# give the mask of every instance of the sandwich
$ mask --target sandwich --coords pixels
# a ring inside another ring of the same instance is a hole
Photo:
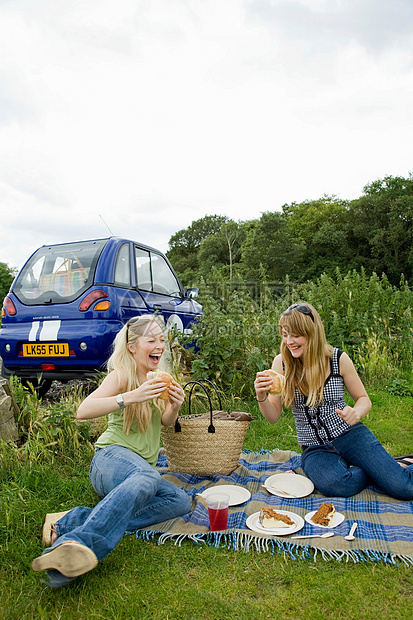
[[[271,369],[267,369],[263,371],[272,378],[272,384],[269,390],[270,395],[281,396],[285,381],[285,376]]]
[[[170,374],[164,371],[162,371],[158,369],[154,372],[154,376],[152,377],[157,380],[156,381],[165,383],[168,385],[167,386],[164,391],[160,394],[159,398],[165,401],[169,399],[169,389],[174,379],[173,378]]]

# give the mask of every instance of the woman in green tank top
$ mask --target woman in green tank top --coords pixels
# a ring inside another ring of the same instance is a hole
[[[93,487],[102,499],[94,508],[77,507],[66,513],[54,513],[47,515],[43,530],[44,541],[53,545],[31,563],[34,571],[46,570],[50,587],[59,587],[95,567],[118,543],[126,531],[134,531],[185,514],[191,510],[191,500],[184,490],[165,480],[155,468],[158,456],[161,424],[167,426],[174,423],[184,399],[184,390],[175,380],[168,389],[167,400],[161,399],[168,384],[156,380],[153,372],[162,367],[162,357],[165,351],[165,341],[162,322],[153,315],[144,315],[130,320],[121,330],[115,339],[113,352],[108,362],[108,374],[98,388],[83,401],[77,412],[78,419],[85,420],[108,415],[108,427],[95,444],[96,452],[90,467],[90,477]]]

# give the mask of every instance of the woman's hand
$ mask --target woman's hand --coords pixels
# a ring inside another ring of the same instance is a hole
[[[182,405],[184,401],[185,395],[184,391],[181,385],[174,380],[173,380],[169,389],[169,401],[172,407],[179,409]]]
[[[254,382],[254,386],[256,393],[256,397],[257,401],[262,402],[267,399],[267,394],[272,384],[272,378],[267,373],[263,372],[259,372],[256,374],[256,378]]]
[[[173,380],[169,389],[169,400],[166,407],[164,414],[162,416],[162,424],[165,426],[169,426],[175,422],[178,416],[179,410],[183,403],[185,395],[183,388],[180,384]]]
[[[345,406],[343,410],[337,409],[335,409],[336,413],[348,424],[352,426],[356,424],[360,421],[360,416],[358,412],[353,408],[349,406]]]
[[[127,399],[129,404],[143,402],[159,397],[168,385],[164,382],[157,381],[151,377],[150,379],[141,384],[139,387],[129,392]]]

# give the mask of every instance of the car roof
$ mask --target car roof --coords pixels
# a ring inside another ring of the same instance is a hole
[[[130,242],[135,244],[142,248],[147,249],[145,250],[161,253],[161,251],[156,248],[147,245],[141,242],[119,236],[111,236],[109,237],[84,239],[76,241],[70,241],[54,244],[44,244],[39,247],[57,247],[72,244],[91,242],[106,241],[106,242],[113,241],[117,244],[126,242]]]

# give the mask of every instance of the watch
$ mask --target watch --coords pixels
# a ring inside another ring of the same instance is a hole
[[[121,410],[125,408],[127,406],[124,403],[123,396],[122,394],[118,394],[116,397],[116,400]]]

